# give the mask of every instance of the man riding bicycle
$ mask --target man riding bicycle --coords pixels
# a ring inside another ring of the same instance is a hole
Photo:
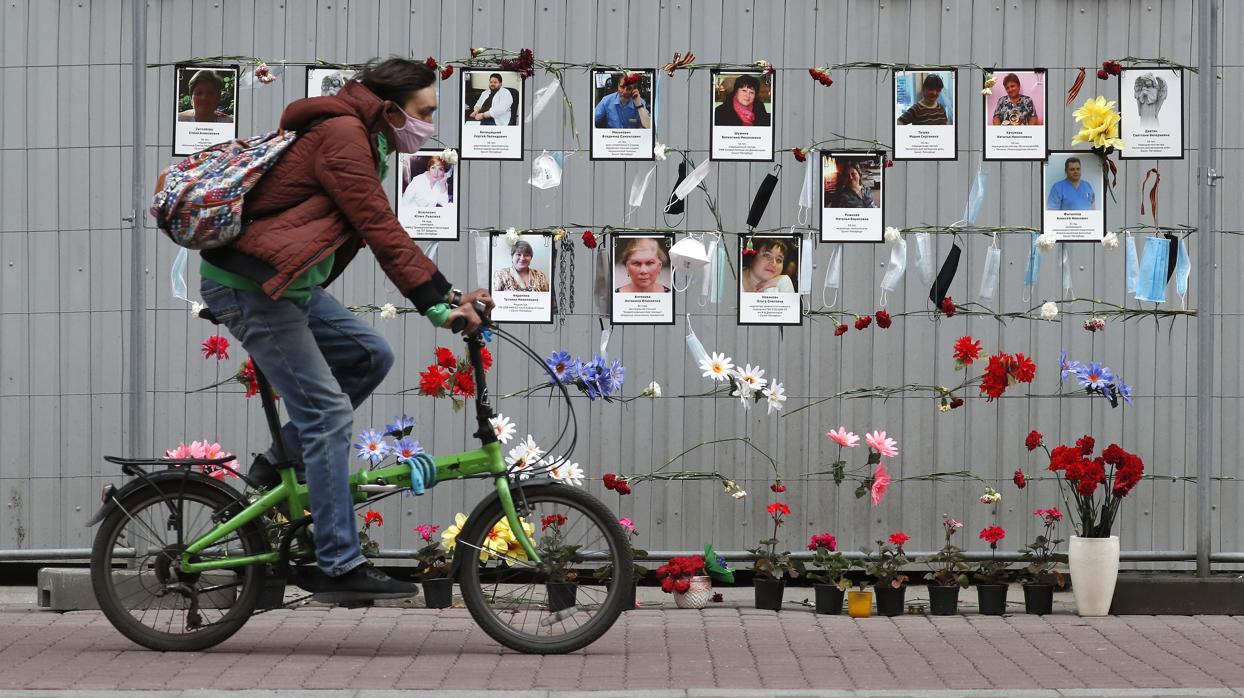
[[[244,206],[245,233],[228,246],[201,252],[201,294],[206,305],[252,357],[283,400],[291,420],[280,431],[287,454],[303,462],[314,523],[317,564],[326,576],[314,598],[331,603],[405,597],[417,594],[417,584],[395,580],[368,563],[360,548],[348,478],[353,412],[383,380],[395,358],[386,341],[324,290],[346,267],[361,247],[368,246],[387,276],[433,325],[448,328],[459,322],[468,334],[481,326],[475,300],[491,310],[492,300],[484,289],[465,294],[454,289],[406,233],[391,209],[381,183],[389,152],[416,153],[434,131],[432,119],[437,107],[435,72],[421,63],[392,57],[370,66],[334,96],[296,100],[285,108],[279,126],[301,134],[247,195]],[[266,486],[278,484],[276,446],[255,458],[248,475]]]

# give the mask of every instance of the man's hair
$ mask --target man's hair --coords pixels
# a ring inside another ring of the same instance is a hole
[[[499,82],[503,82],[503,78],[501,74],[499,73],[492,73],[489,75],[489,79],[496,78]]]
[[[1064,164],[1064,170],[1065,172],[1071,163],[1081,164],[1081,161],[1079,157],[1069,157]]]
[[[623,73],[618,72],[614,73],[611,73],[610,78],[614,89],[616,90],[621,88],[625,77]]]
[[[944,84],[939,75],[931,74],[925,77],[922,84],[922,90],[926,90],[931,88],[944,89]]]

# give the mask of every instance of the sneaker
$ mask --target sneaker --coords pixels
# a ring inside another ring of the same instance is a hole
[[[313,599],[318,602],[335,604],[360,601],[405,598],[417,595],[419,588],[416,583],[397,580],[392,578],[369,563],[365,563],[340,576],[321,580],[318,585],[319,589],[313,595]]]

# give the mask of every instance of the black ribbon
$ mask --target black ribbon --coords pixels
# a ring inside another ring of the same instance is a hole
[[[1166,280],[1168,284],[1173,276],[1178,262],[1178,238],[1172,233],[1168,232],[1163,235],[1169,241],[1168,264],[1168,270]]]
[[[940,306],[946,297],[956,274],[961,254],[961,249],[958,244],[954,243],[942,266],[930,291],[929,297],[935,306]]]

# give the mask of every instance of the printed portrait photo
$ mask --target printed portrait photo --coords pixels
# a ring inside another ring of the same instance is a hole
[[[773,157],[773,126],[775,114],[774,76],[763,71],[734,71],[712,70],[711,75],[712,90],[711,103],[711,158],[717,160],[771,161]]]
[[[823,200],[821,223],[821,242],[882,242],[884,234],[882,203],[885,153],[877,151],[844,151],[840,152],[821,152]]]
[[[463,69],[461,75],[463,102],[462,107],[461,138],[462,158],[468,159],[521,160],[523,144],[522,116],[524,107],[524,83],[519,72],[487,69]]]
[[[493,318],[499,321],[539,323],[552,322],[552,285],[553,253],[552,236],[548,234],[521,234],[517,241],[511,242],[504,233],[493,233],[490,260],[490,287],[495,304]]]
[[[1047,153],[1046,105],[1047,101],[1047,75],[1044,69],[1012,70],[999,69],[991,72],[995,83],[989,95],[983,95],[986,118],[984,129],[985,160],[1045,160]]]
[[[751,246],[748,250],[745,236],[739,236],[739,323],[754,325],[797,325],[802,323],[800,296],[798,289],[800,258],[800,236],[796,235],[756,236],[750,238]]]
[[[655,82],[655,69],[625,71],[595,70],[591,72],[592,89],[591,158],[598,160],[654,160],[653,86]]]
[[[1105,191],[1105,177],[1101,163],[1096,155],[1087,151],[1052,151],[1044,167],[1043,186],[1043,231],[1052,234],[1058,241],[1086,241],[1099,242],[1105,236],[1105,220],[1104,209],[1108,196]]]
[[[237,66],[206,66],[180,65],[175,67],[176,85],[175,123],[173,156],[189,155],[216,144],[236,138],[237,130],[236,122],[237,84],[239,70]]]
[[[894,160],[954,160],[957,156],[956,70],[912,71],[896,70],[893,79],[893,101],[895,145]]]
[[[429,149],[412,154],[398,153],[398,169],[397,217],[413,239],[442,240],[459,238],[458,180],[457,167],[447,162],[442,151]]]
[[[627,324],[673,324],[674,312],[669,251],[674,243],[672,234],[648,235],[631,235],[619,234],[612,237],[613,245],[612,285],[613,289],[612,322]]]
[[[344,69],[328,67],[324,68],[308,67],[306,78],[306,97],[335,96],[356,73],[354,69]]]

